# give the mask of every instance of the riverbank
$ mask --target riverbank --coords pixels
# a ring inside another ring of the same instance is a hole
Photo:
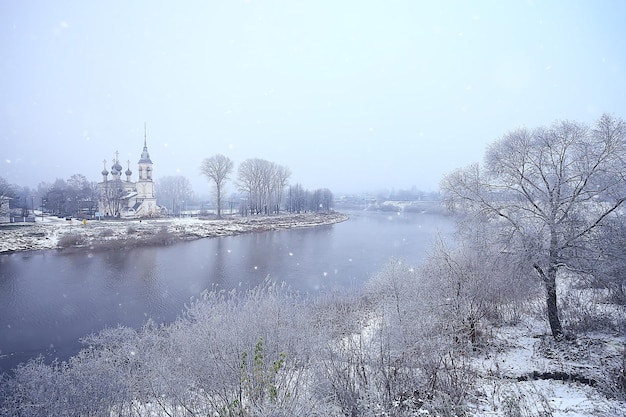
[[[84,223],[78,220],[68,220],[45,216],[34,223],[14,223],[0,226],[0,253],[49,249],[88,248],[109,248],[155,244],[166,244],[178,241],[212,237],[229,236],[246,233],[309,227],[339,223],[347,220],[349,216],[339,213],[308,213],[304,214],[286,214],[267,216],[231,217],[219,220],[212,220],[197,218],[176,218],[141,220],[90,220]]]

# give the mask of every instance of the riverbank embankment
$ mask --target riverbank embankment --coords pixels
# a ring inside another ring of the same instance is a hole
[[[96,249],[171,243],[178,241],[212,237],[229,236],[246,233],[309,227],[339,223],[348,219],[347,215],[340,213],[316,213],[294,214],[287,213],[273,216],[250,216],[246,217],[234,216],[221,219],[181,218],[118,220],[68,220],[45,216],[34,223],[14,223],[0,226],[0,253],[48,249],[91,248]]]

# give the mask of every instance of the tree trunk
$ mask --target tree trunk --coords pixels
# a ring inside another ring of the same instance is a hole
[[[216,186],[217,206],[217,218],[220,219],[221,219],[221,184],[217,182]]]
[[[563,332],[558,313],[556,285],[556,280],[557,268],[551,265],[548,269],[548,273],[547,276],[541,268],[536,263],[534,267],[544,283],[546,291],[546,298],[548,318],[551,329],[551,332],[555,340],[559,341],[563,339]]]
[[[558,313],[556,285],[556,269],[553,273],[550,268],[547,279],[545,283],[546,289],[546,296],[548,317],[553,337],[558,341],[563,340],[563,332]]]

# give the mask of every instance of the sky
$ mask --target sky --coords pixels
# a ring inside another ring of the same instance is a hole
[[[237,167],[248,158],[262,158],[291,169],[291,184],[300,183],[305,189],[328,188],[336,194],[395,189],[437,190],[441,178],[455,169],[482,160],[486,146],[518,126],[537,127],[568,119],[592,124],[603,112],[626,118],[626,2],[609,0],[569,1],[255,1],[29,1],[7,0],[0,2],[0,175],[10,183],[33,187],[78,173],[100,182],[104,159],[109,170],[116,152],[125,170],[129,161],[135,179],[145,134],[157,181],[162,176],[182,175],[188,178],[197,194],[208,193],[211,185],[198,171],[203,159],[219,153],[229,157]]]

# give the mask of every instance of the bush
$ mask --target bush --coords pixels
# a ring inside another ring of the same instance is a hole
[[[66,248],[85,245],[87,242],[87,238],[81,234],[75,233],[67,233],[59,238],[58,246],[62,248]]]
[[[109,228],[105,229],[104,229],[100,232],[100,236],[103,237],[111,237],[115,234],[113,230]]]
[[[568,330],[574,333],[598,331],[617,331],[623,324],[616,313],[617,309],[612,306],[608,301],[608,297],[605,290],[583,289],[569,288],[560,298],[561,306],[561,317]]]
[[[169,244],[175,241],[175,237],[168,230],[166,226],[162,226],[155,234],[151,231],[147,231],[145,237],[145,242],[151,244],[160,245],[164,245]]]
[[[460,412],[475,379],[469,365],[467,343],[460,343],[463,337],[444,315],[443,309],[447,295],[442,299],[427,275],[405,263],[396,260],[390,262],[366,284],[360,303],[340,303],[349,314],[338,314],[329,309],[334,320],[326,320],[325,334],[330,338],[323,344],[322,359],[313,372],[319,372],[317,392],[324,398],[333,398],[346,415],[368,416],[381,415],[409,416],[418,414],[421,408],[436,410],[438,414],[444,413],[443,406]],[[352,324],[348,328],[338,317]]]

